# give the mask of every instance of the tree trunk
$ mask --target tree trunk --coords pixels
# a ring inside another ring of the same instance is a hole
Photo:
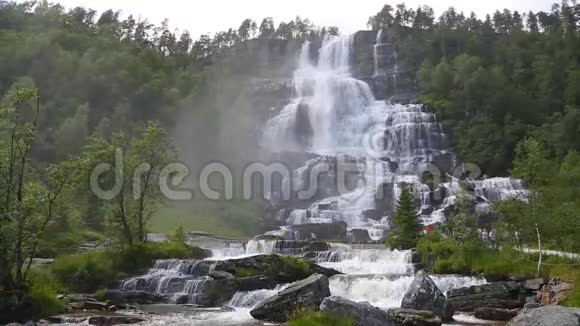
[[[538,244],[539,252],[539,258],[537,268],[537,277],[540,277],[543,254],[542,251],[542,247],[540,233],[538,225],[536,223],[536,228]]]

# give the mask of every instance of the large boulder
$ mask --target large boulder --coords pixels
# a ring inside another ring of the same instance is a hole
[[[430,311],[413,310],[411,309],[393,308],[395,309],[389,309],[388,312],[389,317],[394,321],[396,325],[415,326],[440,326],[442,323],[440,318]]]
[[[475,310],[474,312],[474,316],[479,319],[483,320],[496,321],[508,321],[515,317],[518,313],[518,309],[506,309],[486,307],[482,307]]]
[[[570,308],[558,306],[546,306],[530,310],[521,314],[510,321],[506,326],[580,326],[580,309],[576,308]]]
[[[293,225],[290,227],[295,233],[297,240],[310,240],[314,239],[322,241],[338,241],[345,242],[347,238],[347,224],[344,222],[338,222],[334,223],[309,224]]]
[[[313,309],[317,310],[324,299],[330,295],[329,285],[329,281],[326,276],[319,274],[315,274],[301,281],[295,283],[257,305],[250,313],[255,319],[276,322],[286,322],[288,319],[288,315],[297,309]]]
[[[198,290],[195,294],[193,301],[195,304],[206,307],[217,307],[221,306],[229,301],[239,289],[239,282],[235,279],[212,279],[201,283]]]
[[[297,258],[277,255],[260,255],[256,256],[217,262],[214,267],[214,271],[222,271],[230,273],[238,277],[252,277],[259,276],[266,277],[277,283],[289,283],[304,279],[313,274],[322,274],[328,277],[341,274],[335,270],[322,267],[312,262]]]
[[[409,289],[405,295],[402,302],[401,308],[407,309],[431,311],[438,316],[443,316],[446,302],[446,297],[426,272],[420,271],[416,276]]]
[[[128,303],[147,304],[155,303],[159,303],[164,301],[164,297],[160,295],[155,293],[151,293],[144,291],[124,291],[112,289],[104,291],[103,296],[103,300],[115,305],[123,305]]]
[[[361,303],[348,300],[341,297],[333,297],[325,298],[320,306],[320,310],[331,313],[335,315],[352,318],[354,322],[354,326],[388,326],[395,325],[394,321],[389,316],[386,312],[365,302]]]
[[[370,239],[369,231],[366,229],[352,229],[352,230],[348,232],[348,238],[349,242],[354,243],[366,243],[371,242],[371,237]]]
[[[514,309],[523,307],[525,300],[520,296],[521,286],[515,282],[496,282],[494,283],[451,290],[447,294],[447,301],[443,317],[443,321],[451,321],[453,314],[457,311],[468,312],[472,312],[477,309],[482,307],[486,307],[506,309]]]

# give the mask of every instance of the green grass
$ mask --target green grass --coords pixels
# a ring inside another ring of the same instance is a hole
[[[335,315],[325,312],[316,311],[305,309],[294,313],[288,324],[290,326],[354,326],[354,322],[351,318],[347,318],[340,316]]]
[[[224,201],[194,200],[196,201],[170,202],[163,207],[152,217],[149,227],[150,231],[161,233],[170,234],[175,230],[177,226],[182,226],[185,232],[198,231],[210,233],[214,235],[235,238],[246,239],[251,237],[260,231],[260,223],[264,213],[262,208],[254,202],[248,201]]]
[[[447,238],[435,231],[418,241],[417,250],[426,269],[436,273],[447,274],[457,273],[462,274],[482,274],[494,278],[501,278],[512,275],[518,275],[530,277],[535,277],[537,273],[538,254],[523,254],[513,249],[505,248],[501,250],[495,250],[487,247],[481,243],[471,243],[462,244]],[[580,262],[555,256],[544,256],[541,272],[542,277],[557,277],[580,285]],[[580,304],[579,299],[576,304]]]

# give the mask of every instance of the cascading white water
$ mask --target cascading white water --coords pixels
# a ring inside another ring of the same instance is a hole
[[[403,298],[414,279],[414,275],[410,274],[404,275],[395,275],[341,275],[331,278],[330,283],[331,294],[344,297],[354,301],[363,302],[368,302],[373,305],[383,309],[396,307],[400,307]],[[482,278],[458,276],[454,275],[432,275],[434,281],[443,293],[447,293],[451,289],[467,287],[476,285],[487,284],[486,280]]]
[[[379,76],[383,73],[380,69],[380,55],[379,51],[381,46],[383,45],[382,41],[383,31],[384,30],[380,29],[377,34],[376,42],[374,46],[373,45],[374,56],[373,54],[374,60],[374,77]]]
[[[243,292],[237,292],[233,297],[228,304],[229,306],[237,308],[253,308],[262,301],[274,295],[283,290],[289,285],[284,284],[283,285],[279,285],[275,288],[271,290],[265,289],[255,291]]]
[[[321,252],[317,253],[316,261],[322,266],[335,269],[343,273],[352,275],[377,274],[405,274],[413,272],[413,267],[411,263],[411,251],[400,251],[396,250],[392,251],[387,249],[379,249],[371,250],[367,249],[365,250],[333,251]]]
[[[272,152],[288,151],[305,152],[340,158],[343,154],[360,159],[358,174],[362,177],[357,188],[347,191],[341,191],[339,195],[316,202],[307,210],[295,210],[288,216],[287,224],[327,223],[345,221],[349,227],[367,228],[373,239],[380,240],[389,220],[371,221],[362,218],[362,211],[374,208],[377,194],[377,188],[384,183],[411,183],[416,191],[420,192],[424,205],[428,205],[429,192],[417,177],[405,175],[406,172],[415,172],[421,170],[437,155],[451,153],[443,129],[433,113],[428,112],[420,105],[408,105],[392,104],[376,100],[368,84],[353,77],[350,72],[352,37],[347,36],[337,37],[332,36],[324,39],[319,52],[319,58],[316,64],[310,59],[311,45],[306,41],[302,48],[298,68],[294,74],[294,86],[296,98],[266,124],[263,140],[264,148]],[[294,190],[302,190],[307,181],[309,171],[325,160],[314,159],[307,162],[304,167],[295,171],[293,182]],[[336,214],[318,210],[319,205],[337,201]],[[390,162],[397,162],[399,169],[392,173]],[[382,35],[377,35],[377,49],[382,45]],[[385,161],[383,157],[389,157],[389,162]],[[398,190],[394,200],[398,198]]]

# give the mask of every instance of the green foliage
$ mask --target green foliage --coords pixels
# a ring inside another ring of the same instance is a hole
[[[512,161],[516,144],[525,137],[533,135],[544,143],[548,152],[555,158],[562,158],[569,150],[578,150],[580,145],[577,135],[579,123],[577,110],[580,106],[579,87],[580,67],[577,63],[578,37],[577,19],[569,19],[575,14],[562,12],[578,10],[578,5],[565,2],[553,6],[552,12],[528,12],[525,24],[520,13],[507,10],[496,12],[492,19],[481,20],[473,14],[468,17],[450,7],[435,23],[432,9],[423,7],[416,10],[398,7],[396,12],[388,6],[371,19],[370,24],[374,29],[381,29],[398,41],[400,52],[418,71],[417,77],[423,101],[434,109],[452,135],[453,145],[464,161],[479,164],[488,175],[506,174]]]
[[[349,318],[335,315],[330,313],[311,310],[305,309],[294,313],[288,324],[290,326],[353,326],[354,322],[352,318]]]
[[[422,231],[422,227],[419,221],[417,211],[414,205],[413,195],[409,189],[406,188],[402,190],[393,219],[393,227],[391,230],[388,241],[389,248],[400,249],[406,250],[415,247]]]
[[[264,271],[258,270],[257,268],[251,267],[241,267],[236,269],[235,274],[236,277],[239,278],[254,277],[260,275],[264,275]]]
[[[291,279],[299,280],[306,278],[312,274],[309,263],[302,259],[289,256],[271,255],[267,257],[268,263],[268,268],[263,270],[252,267],[238,267],[235,272],[236,277],[251,277],[259,275],[263,275],[274,279],[280,275],[284,275]]]
[[[168,243],[144,243],[118,249],[114,251],[97,251],[79,255],[70,255],[58,257],[50,266],[50,271],[58,281],[65,285],[72,291],[90,292],[113,286],[116,280],[120,278],[145,272],[149,268],[153,265],[154,261],[160,259],[202,259],[207,258],[207,252],[200,248],[188,246],[183,243],[166,242]]]
[[[184,229],[182,225],[179,225],[175,230],[171,236],[170,235],[170,240],[175,243],[181,244],[186,243],[186,235]]]
[[[435,273],[448,274],[458,273],[463,274],[483,274],[487,277],[494,278],[503,278],[513,275],[535,277],[538,257],[536,254],[524,254],[515,249],[505,247],[500,250],[489,248],[480,241],[464,244],[449,238],[434,230],[418,241],[417,251],[425,268]],[[561,258],[554,256],[549,256],[544,262],[541,276],[550,277],[558,277],[564,280],[576,282],[580,271],[578,270],[577,261]]]
[[[203,259],[208,257],[207,252],[200,248],[189,246],[183,243],[167,242],[162,243],[143,243],[123,248],[114,254],[113,259],[117,270],[123,273],[130,274],[137,274],[145,271],[150,268],[155,260],[162,259]]]
[[[95,298],[100,301],[104,301],[103,302],[106,300],[106,290],[101,289],[96,291],[95,292]]]
[[[444,232],[449,238],[462,244],[475,243],[479,241],[478,223],[478,219],[473,210],[474,204],[471,198],[466,193],[461,193],[456,197],[454,210],[447,219],[447,221],[444,227]]]
[[[74,255],[62,256],[58,258],[51,264],[50,269],[57,280],[68,287],[72,291],[90,292],[99,289],[113,286],[118,274],[115,268],[114,263],[110,254],[106,252],[91,252],[83,255]]]
[[[527,138],[518,143],[515,150],[516,156],[513,163],[512,175],[527,181],[530,186],[537,188],[545,185],[553,173],[552,172],[551,162],[546,158],[546,154],[539,142],[532,138]]]
[[[32,269],[28,277],[28,281],[30,285],[30,298],[41,306],[41,316],[34,316],[38,317],[54,315],[62,313],[66,311],[66,306],[64,302],[57,298],[57,294],[63,290],[63,286],[56,281],[52,275],[43,269]]]
[[[296,278],[297,279],[302,279],[307,277],[311,274],[310,271],[310,267],[308,263],[303,259],[287,256],[277,256],[280,261],[275,267]]]

